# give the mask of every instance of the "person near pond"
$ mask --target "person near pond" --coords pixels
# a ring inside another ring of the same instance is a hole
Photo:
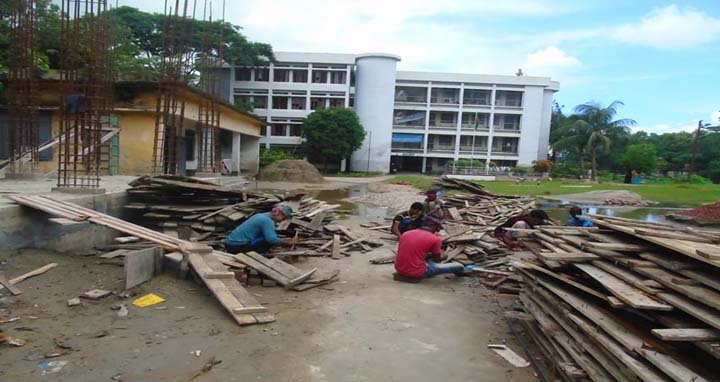
[[[581,227],[591,227],[594,225],[590,221],[582,218],[582,209],[577,206],[572,206],[569,211],[569,215],[567,223],[568,226]]]
[[[530,229],[540,225],[551,224],[551,219],[544,210],[537,209],[532,211],[528,214],[524,214],[513,216],[501,225],[495,228],[494,233],[495,237],[502,240],[506,245],[512,249],[520,249],[521,247],[518,238],[520,236],[520,232],[514,230],[519,229]]]
[[[395,270],[394,279],[398,281],[411,282],[418,282],[424,278],[429,278],[440,274],[451,273],[461,276],[465,273],[473,270],[474,266],[470,265],[466,266],[456,263],[440,264],[447,258],[442,252],[442,239],[435,234],[443,228],[441,219],[431,216],[424,216],[422,228],[408,231],[401,235],[398,246],[395,262]]]
[[[424,208],[423,204],[419,202],[416,202],[411,205],[410,209],[406,212],[395,216],[390,229],[393,234],[400,238],[402,234],[410,230],[417,229],[421,227],[423,223],[424,213]]]
[[[232,254],[250,252],[256,252],[262,254],[267,254],[273,246],[279,245],[288,246],[292,246],[298,243],[297,237],[292,238],[280,239],[277,234],[275,224],[291,217],[293,212],[292,207],[285,205],[280,205],[275,207],[269,212],[255,214],[233,230],[223,242],[227,251]]]
[[[423,203],[425,216],[432,216],[442,220],[446,219],[445,218],[445,209],[442,200],[438,198],[439,194],[439,190],[434,188],[426,191],[426,198]]]

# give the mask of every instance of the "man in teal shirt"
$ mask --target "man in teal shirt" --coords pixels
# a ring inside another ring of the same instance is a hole
[[[277,236],[275,224],[291,217],[293,211],[291,207],[287,206],[276,206],[270,212],[255,214],[244,222],[234,230],[230,234],[223,242],[228,253],[251,252],[251,251],[263,254],[267,253],[272,246],[279,245],[291,246],[297,244],[297,238],[293,238],[281,239]]]

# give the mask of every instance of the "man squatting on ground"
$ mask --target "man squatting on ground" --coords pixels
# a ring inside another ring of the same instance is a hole
[[[393,220],[390,231],[399,238],[400,238],[402,234],[410,230],[421,228],[424,220],[424,208],[423,204],[419,202],[413,203],[408,211],[404,213],[396,215]]]
[[[454,273],[459,276],[474,269],[473,265],[464,266],[458,263],[438,264],[447,258],[441,251],[442,239],[435,234],[442,228],[442,221],[432,216],[425,216],[422,228],[408,231],[400,236],[395,264],[394,280],[409,282],[418,282],[422,279],[446,273]]]
[[[517,231],[508,230],[508,228],[517,229],[529,229],[539,225],[549,224],[551,220],[545,211],[541,210],[533,210],[528,214],[518,215],[510,218],[503,224],[495,228],[494,233],[495,237],[502,240],[506,245],[512,249],[519,249],[519,243],[517,239],[520,235]]]
[[[432,216],[441,220],[445,220],[445,211],[442,200],[438,199],[438,189],[431,189],[426,192],[426,198],[423,203],[424,209],[424,215],[428,216]]]
[[[244,222],[230,233],[224,242],[227,251],[233,254],[253,251],[262,254],[266,254],[275,245],[292,246],[298,244],[298,237],[292,238],[281,239],[277,236],[275,224],[291,217],[293,211],[291,207],[286,205],[281,207],[280,205],[273,208],[270,212],[255,214]]]

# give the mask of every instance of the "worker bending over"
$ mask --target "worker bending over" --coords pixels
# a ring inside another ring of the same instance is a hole
[[[495,228],[494,233],[495,237],[502,240],[506,245],[512,249],[521,249],[517,238],[520,236],[519,231],[514,231],[511,229],[531,229],[538,225],[551,224],[551,220],[545,211],[541,210],[533,210],[528,214],[523,214],[511,217],[503,224]]]
[[[298,243],[297,237],[293,238],[280,239],[277,235],[275,224],[291,217],[293,211],[290,206],[276,206],[269,212],[256,214],[252,216],[231,232],[229,236],[224,240],[224,244],[228,252],[234,254],[242,252],[256,252],[262,254],[266,254],[272,247],[277,245],[292,246]]]
[[[572,206],[569,211],[569,215],[567,224],[568,226],[583,227],[591,227],[594,225],[590,221],[582,218],[582,211],[580,207],[576,206]]]
[[[419,202],[413,203],[408,211],[404,213],[396,215],[391,226],[391,232],[399,238],[400,238],[402,234],[410,230],[418,229],[422,227],[424,218],[424,208],[423,204]]]
[[[418,282],[422,279],[446,273],[453,273],[459,276],[474,269],[472,265],[464,266],[458,263],[439,264],[447,258],[441,250],[442,239],[434,234],[442,228],[442,220],[429,216],[425,216],[422,227],[405,233],[400,237],[395,264],[395,270],[394,279],[398,281],[413,282]]]

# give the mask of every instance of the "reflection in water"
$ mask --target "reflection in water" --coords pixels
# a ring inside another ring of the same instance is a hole
[[[614,206],[599,206],[576,204],[583,210],[583,214],[595,214],[634,219],[640,220],[653,223],[666,223],[665,215],[674,210],[666,208],[636,208],[624,206],[612,207]],[[563,204],[555,202],[545,202],[541,201],[538,207],[545,210],[551,218],[564,222],[567,221],[569,208],[572,204]]]
[[[366,218],[379,220],[388,217],[389,207],[380,207],[367,205],[361,203],[357,204],[346,201],[345,198],[362,196],[368,193],[368,184],[355,185],[349,188],[329,190],[308,191],[308,195],[331,204],[339,204],[341,210],[351,211],[355,214]]]

